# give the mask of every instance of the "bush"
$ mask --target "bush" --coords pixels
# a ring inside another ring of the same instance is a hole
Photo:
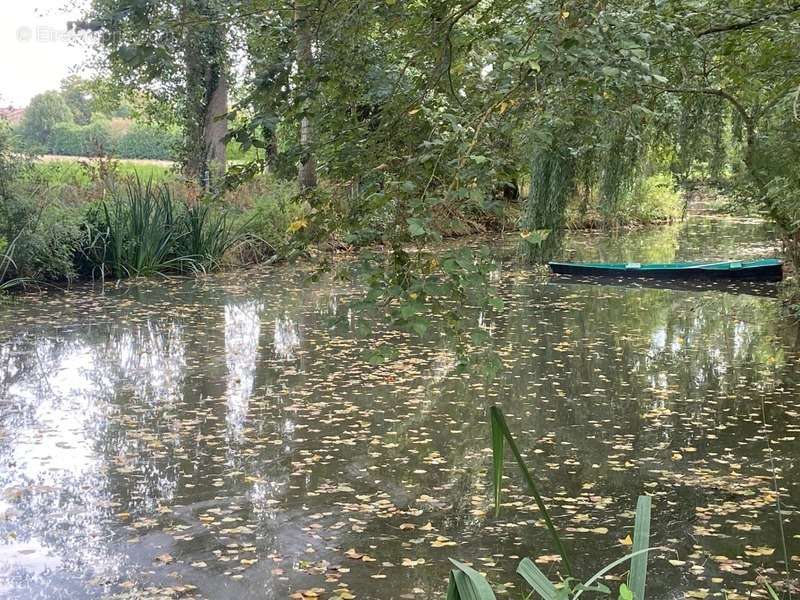
[[[631,221],[646,224],[674,220],[681,217],[683,210],[683,201],[670,174],[657,174],[644,178],[640,178],[634,185],[631,191],[625,198],[622,204],[622,213]]]
[[[161,129],[154,126],[135,123],[128,132],[121,136],[116,144],[115,155],[121,158],[138,159],[169,160],[173,159],[179,142],[179,136],[174,132]]]
[[[60,123],[54,126],[48,141],[47,149],[50,154],[73,156],[87,156],[92,157],[101,156],[113,151],[113,143],[108,122],[104,121],[96,121],[86,125],[77,125],[73,123]]]
[[[74,209],[62,208],[31,192],[24,186],[31,171],[31,164],[11,151],[11,131],[0,123],[0,288],[8,287],[10,281],[28,279],[70,279],[75,276],[74,257],[81,245],[83,235],[80,225],[80,213]]]
[[[672,175],[665,173],[658,173],[639,177],[628,192],[624,194],[615,208],[613,214],[604,214],[600,209],[600,195],[595,187],[572,199],[567,209],[566,220],[569,227],[578,229],[611,226],[644,225],[668,222],[678,219],[682,216],[684,204],[681,195],[675,185]]]
[[[256,259],[274,255],[285,257],[300,249],[301,245],[296,234],[307,227],[310,207],[304,202],[297,198],[295,182],[278,179],[269,174],[263,174],[253,181],[246,184],[235,193],[232,200],[247,209],[241,218],[239,226],[263,246]]]
[[[3,270],[5,279],[10,279],[70,281],[77,276],[76,259],[86,239],[86,234],[82,224],[82,211],[78,209],[61,207],[53,203],[16,195],[6,198],[0,209],[0,239],[4,239],[8,261]]]

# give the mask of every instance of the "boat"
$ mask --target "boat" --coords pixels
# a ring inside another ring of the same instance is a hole
[[[761,259],[753,260],[706,262],[652,263],[591,263],[569,262],[549,262],[552,271],[557,274],[570,275],[633,278],[671,279],[716,279],[758,281],[780,281],[783,276],[783,262],[778,259]]]

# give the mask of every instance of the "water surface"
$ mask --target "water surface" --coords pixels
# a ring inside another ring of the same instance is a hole
[[[775,502],[780,491],[789,555],[800,554],[796,508],[800,499],[800,379],[794,335],[778,317],[777,299],[716,289],[679,290],[585,284],[543,278],[508,260],[496,282],[507,308],[495,321],[475,316],[475,327],[485,328],[505,367],[496,381],[457,372],[448,343],[435,333],[423,340],[378,324],[371,339],[361,339],[345,319],[353,292],[328,282],[309,284],[302,268],[221,275],[201,281],[147,281],[103,290],[83,289],[28,297],[0,306],[0,596],[9,598],[146,597],[427,599],[444,597],[449,556],[471,562],[502,592],[517,598],[524,587],[513,571],[520,558],[530,556],[555,577],[560,570],[539,515],[509,468],[501,518],[492,516],[486,408],[502,405],[583,575],[626,553],[636,495],[654,496],[653,542],[672,548],[652,556],[650,598],[764,596],[759,575],[780,579],[782,555]],[[757,222],[698,220],[656,231],[572,236],[565,256],[590,260],[680,260],[767,256],[775,252],[771,231]],[[396,345],[399,357],[378,367],[366,363],[364,350],[380,342]]]

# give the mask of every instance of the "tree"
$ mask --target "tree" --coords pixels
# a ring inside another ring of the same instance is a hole
[[[150,113],[153,119],[167,125],[178,124],[183,134],[181,157],[186,175],[207,188],[215,174],[224,171],[226,161],[225,148],[227,129],[229,62],[227,50],[228,40],[228,4],[219,0],[175,0],[160,2],[145,0],[94,0],[79,27],[100,33],[100,45],[104,59],[102,67],[112,79],[140,95],[145,94],[150,102]]]
[[[92,82],[75,75],[72,75],[62,80],[60,93],[62,97],[71,110],[75,123],[79,125],[87,125],[91,120],[94,111],[92,102],[93,98]]]
[[[296,60],[301,88],[298,95],[304,105],[305,96],[311,92],[311,85],[309,77],[313,62],[312,43],[312,33],[309,15],[309,7],[301,0],[296,0],[294,22],[296,34]],[[316,163],[311,149],[313,142],[313,128],[310,116],[307,114],[304,106],[300,124],[299,142],[301,154],[298,172],[299,187],[301,192],[306,192],[315,188],[317,184]]]
[[[60,123],[68,123],[73,121],[73,116],[69,107],[61,95],[55,91],[48,91],[34,97],[27,108],[21,124],[21,130],[24,137],[32,142],[45,147],[55,126]]]
[[[670,81],[658,87],[663,93],[678,97],[681,108],[695,111],[705,123],[729,124],[735,142],[734,153],[743,167],[743,176],[736,182],[738,191],[747,196],[777,223],[784,232],[789,249],[796,262],[800,261],[800,207],[796,199],[800,193],[800,180],[793,166],[800,162],[800,142],[797,100],[800,87],[800,63],[796,60],[800,35],[800,3],[789,3],[769,7],[758,1],[742,0],[734,7],[720,0],[706,0],[703,10],[685,19],[686,2],[666,3],[660,17],[671,21],[673,25],[668,33],[671,44],[664,46],[664,72]],[[691,148],[683,147],[683,152],[689,160],[698,158]],[[717,127],[714,141],[718,141],[724,127]]]

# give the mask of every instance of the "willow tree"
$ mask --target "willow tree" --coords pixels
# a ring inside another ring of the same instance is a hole
[[[224,170],[226,161],[225,149],[227,130],[229,62],[227,43],[229,21],[228,4],[218,0],[92,0],[90,7],[77,27],[99,33],[100,65],[120,88],[138,97],[146,96],[151,117],[163,123],[180,125],[183,135],[180,156],[186,175],[206,188],[215,174]]]
[[[669,81],[656,87],[663,93],[679,97],[683,106],[700,114],[700,120],[713,124],[723,117],[730,120],[735,137],[740,139],[738,154],[744,176],[735,182],[741,195],[749,197],[782,228],[793,260],[800,261],[800,207],[796,199],[800,191],[800,182],[795,165],[800,161],[800,115],[798,111],[798,91],[800,87],[800,64],[797,60],[800,35],[800,3],[776,3],[771,5],[755,0],[740,0],[734,4],[720,0],[707,0],[702,11],[694,12],[686,19],[686,2],[674,0],[662,4],[655,13],[661,20],[673,24],[668,33],[671,43],[663,52],[663,71]],[[713,125],[717,138],[714,142],[719,144],[723,129]]]

